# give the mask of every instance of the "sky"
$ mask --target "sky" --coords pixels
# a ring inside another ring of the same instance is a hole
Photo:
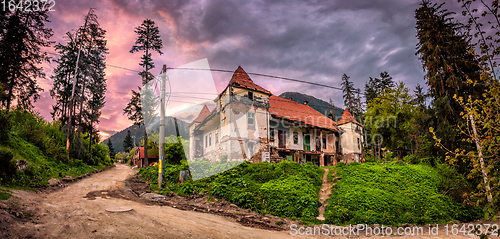
[[[417,42],[414,13],[419,6],[420,0],[335,0],[287,1],[189,0],[151,0],[147,1],[117,0],[100,0],[56,1],[54,11],[50,13],[48,27],[53,28],[54,34],[51,40],[57,43],[66,43],[65,34],[83,24],[85,15],[90,7],[94,8],[101,26],[106,32],[107,46],[109,50],[106,73],[107,83],[106,103],[98,127],[104,139],[132,124],[122,112],[130,100],[130,91],[141,85],[141,78],[135,71],[142,70],[139,64],[142,53],[129,53],[137,37],[133,30],[148,17],[158,25],[163,44],[162,55],[153,52],[152,57],[156,68],[150,71],[158,76],[162,66],[177,67],[206,58],[211,68],[235,71],[239,65],[248,72],[292,78],[340,87],[342,75],[347,74],[357,88],[363,89],[370,77],[376,77],[385,70],[397,81],[402,81],[413,90],[417,84],[425,85],[424,73],[421,62],[415,54]],[[262,77],[251,76],[255,83],[269,90],[276,95],[290,90],[311,95],[326,101],[333,100],[335,106],[343,108],[342,92],[334,89]],[[55,101],[49,95],[53,81],[48,77],[38,82],[44,90],[39,101],[35,103],[35,110],[50,121],[50,110]],[[217,93],[224,89],[231,77],[231,73],[212,72]],[[447,1],[443,8],[460,10],[457,1]],[[55,63],[43,65],[47,76],[52,76]],[[197,83],[181,84],[179,91],[189,91]],[[130,69],[134,71],[114,67],[110,65]]]

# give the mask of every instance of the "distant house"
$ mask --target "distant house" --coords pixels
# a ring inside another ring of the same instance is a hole
[[[363,146],[364,142],[363,138],[364,132],[364,128],[362,124],[357,121],[347,109],[345,109],[340,120],[336,123],[342,132],[340,137],[341,141],[343,157],[344,161],[349,162],[354,161],[359,162],[362,160]]]
[[[255,84],[242,68],[238,67],[225,89],[214,99],[216,106],[211,112],[206,105],[189,127],[190,133],[190,160],[196,160],[205,158],[211,161],[218,161],[223,155],[227,155],[228,160],[245,160],[253,162],[260,162],[265,161],[276,162],[286,160],[304,163],[309,162],[319,166],[332,165],[340,161],[349,162],[362,160],[363,127],[346,109],[340,121],[336,122],[310,107],[307,102],[301,103],[275,96],[269,91]]]
[[[140,146],[142,147],[136,147],[134,152],[133,163],[135,165],[140,168],[145,166],[144,155],[145,157],[144,151],[144,147]],[[158,151],[156,151],[148,149],[148,162],[149,166],[155,163],[158,163]]]

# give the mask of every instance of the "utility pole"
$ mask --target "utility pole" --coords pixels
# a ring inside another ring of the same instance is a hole
[[[72,116],[74,112],[73,113],[74,97],[76,84],[77,80],[77,76],[79,61],[81,50],[82,41],[80,41],[79,44],[79,48],[77,56],[73,82],[72,87],[72,92],[70,100],[70,104],[69,117],[67,133],[67,140],[66,149],[68,157],[69,158],[70,137],[70,136],[72,129]],[[88,13],[85,19],[85,22],[83,30],[85,32],[88,21],[89,15],[90,17],[91,12],[93,12],[93,8],[90,8]],[[77,32],[77,36],[74,40],[78,40],[78,30]]]
[[[158,177],[158,186],[161,190],[162,187],[161,185],[164,181],[165,161],[164,143],[165,137],[165,130],[165,96],[166,74],[166,65],[163,65],[161,76],[161,82],[160,105],[160,111],[159,144],[159,161],[160,161]]]

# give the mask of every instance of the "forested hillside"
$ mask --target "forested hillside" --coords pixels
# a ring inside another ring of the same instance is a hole
[[[281,94],[278,96],[287,99],[292,98],[293,101],[303,104],[305,100],[306,101],[307,101],[309,106],[318,111],[326,116],[332,111],[332,107],[330,103],[324,101],[313,96],[308,95],[296,92],[285,92]],[[340,118],[343,112],[343,109],[334,106],[333,115],[334,113],[334,119]]]

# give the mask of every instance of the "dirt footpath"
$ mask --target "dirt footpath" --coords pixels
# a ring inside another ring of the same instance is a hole
[[[14,191],[11,199],[0,203],[0,238],[145,238],[291,238],[333,238],[329,236],[294,236],[290,234],[290,230],[280,231],[268,230],[245,226],[230,217],[192,211],[181,210],[168,206],[164,206],[141,202],[141,200],[131,200],[126,190],[117,190],[125,188],[125,181],[133,176],[137,171],[126,165],[117,165],[116,167],[81,180],[59,190],[39,193],[28,191]],[[426,238],[426,236],[395,236],[399,238]],[[124,209],[133,209],[126,212],[109,212]],[[112,192],[123,195],[105,196]],[[294,233],[306,233],[303,229]],[[344,236],[335,236],[335,238],[347,238]],[[370,238],[383,238],[377,235]],[[434,238],[443,238],[442,234]],[[468,236],[466,238],[478,238]]]

